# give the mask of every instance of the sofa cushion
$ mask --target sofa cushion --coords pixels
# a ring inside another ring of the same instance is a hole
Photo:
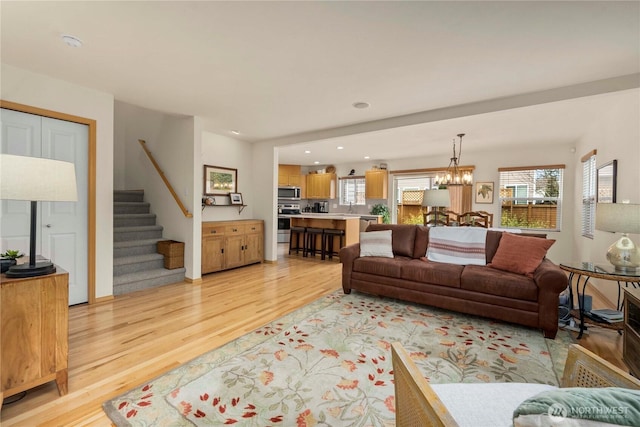
[[[392,230],[383,230],[385,231],[365,232],[361,232],[359,237],[360,239],[360,257],[380,257],[393,258],[392,243]]]
[[[487,264],[491,263],[492,260],[497,250],[503,233],[499,231],[492,230],[488,230],[486,240],[486,246],[485,251]]]
[[[535,237],[523,236],[510,233],[503,233],[497,250],[491,262],[490,267],[502,270],[525,275],[531,277],[544,258],[547,251],[555,241],[550,239],[543,239]]]
[[[523,275],[491,269],[486,266],[480,266],[471,265],[466,266],[461,276],[461,288],[467,290],[522,300],[533,301],[537,301],[538,293],[538,288],[533,279]]]
[[[392,230],[392,242],[393,252],[395,256],[401,256],[412,257],[414,248],[414,243],[416,232],[416,226],[409,224],[370,224],[366,232],[385,230]]]
[[[354,260],[353,265],[353,271],[395,278],[400,277],[402,263],[396,258],[372,257],[362,257]]]
[[[459,288],[461,275],[465,266],[460,265],[430,261],[423,256],[420,260],[413,260],[403,265],[400,277],[404,279],[422,283],[426,283],[444,286]]]
[[[428,244],[429,231],[429,227],[422,225],[416,225],[416,231],[414,249],[412,257],[418,259],[425,256],[427,250]]]

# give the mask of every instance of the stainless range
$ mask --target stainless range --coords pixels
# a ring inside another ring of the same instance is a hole
[[[301,213],[300,203],[293,203],[289,201],[279,201],[277,209],[278,209],[278,228],[277,243],[288,243],[290,240],[290,217],[293,215],[297,215]]]

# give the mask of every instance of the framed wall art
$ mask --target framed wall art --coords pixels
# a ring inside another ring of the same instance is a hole
[[[476,182],[475,187],[475,203],[482,204],[492,204],[494,197],[494,182]]]
[[[613,160],[597,168],[597,184],[596,199],[597,203],[616,203],[617,177],[617,160]]]
[[[216,166],[204,165],[204,195],[227,195],[237,192],[237,169],[227,168]]]
[[[240,193],[229,193],[230,199],[230,204],[233,205],[243,205],[243,201],[242,194]]]

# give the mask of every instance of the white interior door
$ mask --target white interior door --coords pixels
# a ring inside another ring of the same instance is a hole
[[[38,202],[38,209],[36,253],[52,261],[63,269],[69,272],[69,305],[88,302],[88,126],[80,124],[3,109],[1,118],[2,136],[1,144],[3,153],[55,159],[74,163],[75,167],[78,196],[78,202]],[[29,218],[30,212],[29,201],[3,201],[1,212],[1,239],[2,249],[18,249],[28,254],[29,250]]]

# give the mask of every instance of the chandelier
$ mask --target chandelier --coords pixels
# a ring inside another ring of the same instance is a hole
[[[470,185],[472,182],[472,175],[470,171],[461,171],[459,167],[459,160],[461,155],[462,139],[465,134],[461,133],[457,135],[460,139],[458,152],[456,155],[456,142],[453,138],[453,155],[450,159],[449,165],[443,176],[436,175],[435,180],[436,184],[445,186],[454,185]]]

